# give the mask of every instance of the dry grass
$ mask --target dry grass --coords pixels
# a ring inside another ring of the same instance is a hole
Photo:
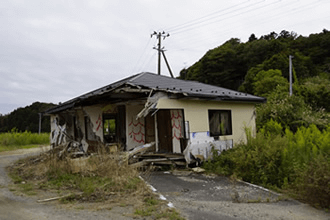
[[[179,219],[172,216],[180,216],[175,210],[167,211],[166,204],[158,200],[143,180],[139,179],[140,171],[136,168],[130,166],[121,154],[111,154],[102,152],[93,156],[75,159],[70,159],[69,154],[63,159],[58,158],[56,151],[52,152],[54,153],[49,152],[36,156],[23,159],[16,162],[13,166],[9,168],[10,175],[20,192],[25,193],[26,191],[25,186],[30,186],[28,195],[38,194],[47,192],[47,197],[53,197],[67,195],[59,200],[63,204],[89,204],[97,202],[96,209],[104,209],[111,210],[113,206],[121,207],[128,206],[133,207],[133,215],[146,216],[150,216],[150,218],[156,218],[161,215],[162,218]],[[144,173],[144,176],[148,176],[149,169]]]
[[[19,161],[11,168],[11,174],[15,183],[26,182],[35,182],[39,189],[59,190],[63,192],[70,190],[84,193],[76,199],[84,198],[86,200],[106,200],[109,196],[113,197],[124,198],[126,195],[132,197],[143,197],[151,193],[143,181],[139,177],[139,171],[129,166],[125,161],[121,160],[119,155],[109,154],[96,155],[91,157],[85,158],[71,159],[67,157],[61,160],[54,154],[46,153],[39,156],[30,157]]]

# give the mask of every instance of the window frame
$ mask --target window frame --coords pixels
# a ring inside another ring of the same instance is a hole
[[[102,121],[102,127],[103,133],[104,143],[117,143],[118,139],[118,118],[117,114],[111,113],[105,113],[107,114],[103,114]],[[104,127],[106,123],[104,122],[107,120],[114,120],[115,125],[115,129],[113,133],[105,133],[104,129],[107,129]],[[113,141],[108,141],[111,140]]]
[[[208,110],[209,128],[209,136],[212,137],[226,136],[233,135],[232,116],[232,111],[227,109],[210,109]],[[227,115],[227,126],[225,130],[221,129],[221,125],[216,131],[214,131],[214,128],[217,126],[211,123],[216,123],[211,121],[214,120],[215,120],[214,115],[218,113],[218,117],[219,121],[218,123],[220,126],[222,122],[223,121],[221,121],[224,116],[225,115]]]

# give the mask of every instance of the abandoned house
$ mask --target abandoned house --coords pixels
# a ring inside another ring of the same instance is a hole
[[[255,132],[255,104],[266,102],[265,98],[255,96],[219,87],[197,82],[177,79],[151,73],[145,72],[132,76],[77,97],[48,110],[44,113],[51,116],[51,144],[55,146],[65,143],[71,139],[80,143],[85,152],[95,148],[98,144],[115,145],[125,152],[152,142],[154,146],[154,151],[160,153],[184,153],[187,162],[189,163],[190,156],[199,156],[205,159],[210,158],[212,147],[220,151],[225,149],[232,148],[235,144],[246,140],[245,127],[249,127]]]

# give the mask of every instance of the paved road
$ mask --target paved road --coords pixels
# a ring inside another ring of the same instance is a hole
[[[159,192],[174,204],[175,208],[179,209],[186,218],[191,220],[212,219],[236,220],[267,219],[271,220],[278,219],[289,219],[302,220],[319,219],[330,220],[330,214],[313,208],[305,204],[293,200],[289,201],[278,201],[278,195],[251,185],[243,183],[233,183],[224,177],[209,177],[202,175],[189,172],[176,172],[172,173],[166,172],[153,172],[150,177],[145,177],[150,184]]]
[[[330,214],[314,209],[307,205],[294,201],[282,201],[274,203],[245,203],[259,200],[276,200],[277,196],[266,191],[240,183],[236,184],[232,184],[227,178],[219,177],[206,177],[201,175],[178,171],[173,174],[161,172],[153,172],[150,177],[145,179],[150,183],[180,210],[187,219],[195,220],[209,219],[207,220],[220,219],[228,220],[257,219],[289,219],[302,220],[319,219],[330,220]],[[12,183],[5,171],[5,167],[19,158],[31,153],[39,153],[34,149],[29,150],[6,153],[0,153],[0,220],[5,220],[20,219],[24,220],[47,219],[63,220],[70,219],[96,219],[100,220],[107,219],[134,219],[123,215],[123,208],[126,213],[132,213],[128,208],[116,207],[110,211],[106,210],[97,211],[93,210],[69,209],[61,207],[55,202],[40,204],[35,201],[39,198],[16,196],[7,188]],[[239,201],[239,203],[232,201]]]

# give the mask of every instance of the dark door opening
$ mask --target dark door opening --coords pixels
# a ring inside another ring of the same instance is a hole
[[[118,139],[117,138],[117,114],[103,114],[103,129],[104,143],[116,143]]]
[[[170,110],[159,110],[157,113],[157,123],[158,131],[159,147],[158,151],[160,152],[164,152],[169,153],[173,152],[172,137],[172,130],[171,119]]]

